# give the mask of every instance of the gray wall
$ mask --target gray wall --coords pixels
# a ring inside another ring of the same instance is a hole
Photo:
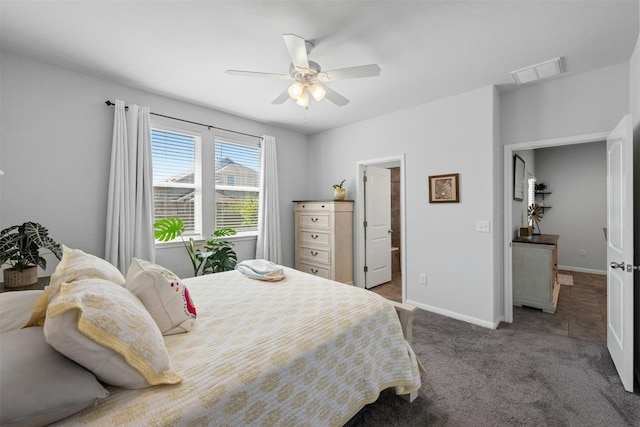
[[[501,109],[500,113],[501,139],[503,144],[509,144],[611,131],[625,114],[629,112],[629,64],[625,62],[589,72],[547,81],[503,92],[501,96]]]
[[[341,177],[347,177],[347,195],[355,194],[356,162],[405,155],[406,223],[406,264],[402,269],[407,281],[406,297],[409,302],[425,309],[486,326],[496,326],[502,311],[500,294],[493,291],[501,284],[501,253],[497,243],[502,229],[501,220],[496,212],[496,174],[502,167],[496,137],[496,113],[497,91],[492,86],[477,90],[314,135],[310,139],[310,176],[318,178],[311,181],[311,196],[321,198],[330,196],[331,185]],[[459,172],[460,203],[432,204],[428,202],[428,176]],[[492,233],[476,233],[476,220],[490,220]],[[426,273],[428,286],[419,285],[420,273]]]
[[[114,111],[104,104],[105,100],[123,99],[127,103],[146,105],[154,112],[257,135],[268,134],[276,137],[278,152],[281,221],[284,263],[293,266],[293,220],[291,201],[307,197],[307,137],[297,133],[147,92],[27,58],[4,52],[0,56],[0,85],[2,92],[0,99],[0,114],[3,122],[0,128],[0,167],[5,173],[0,182],[0,228],[30,220],[37,221],[48,227],[53,238],[67,246],[81,249],[98,256],[104,255],[108,179]],[[158,261],[185,278],[192,274],[184,248],[174,246],[158,250]],[[241,259],[255,257],[255,238],[237,242],[238,255]],[[49,266],[41,275],[49,275],[57,264],[53,257]]]
[[[606,145],[603,141],[585,144],[581,144],[535,150],[535,175],[538,182],[546,184],[551,194],[545,197],[544,204],[552,209],[546,209],[540,225],[542,233],[560,235],[558,246],[558,263],[561,268],[578,271],[606,273],[606,243],[602,228],[606,226]],[[580,255],[580,250],[585,250],[585,256]]]

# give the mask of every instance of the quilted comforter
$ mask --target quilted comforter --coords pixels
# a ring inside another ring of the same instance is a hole
[[[375,401],[383,389],[394,387],[399,395],[416,391],[421,385],[419,363],[409,344],[405,341],[394,307],[384,298],[365,290],[285,268],[286,279],[275,283],[249,279],[236,270],[184,280],[198,311],[198,316],[191,332],[164,337],[173,368],[184,378],[180,384],[159,386],[133,391],[109,386],[111,395],[98,404],[62,421],[56,425],[153,426],[185,425],[194,426],[284,425],[295,426],[339,426],[346,422],[366,404]]]

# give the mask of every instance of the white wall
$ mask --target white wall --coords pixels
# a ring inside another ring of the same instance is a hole
[[[501,93],[501,139],[504,144],[509,144],[610,131],[629,110],[629,65],[625,62],[589,72],[547,81]]]
[[[541,149],[535,150],[536,166],[536,177],[539,183],[545,183],[552,194],[545,196],[544,204],[552,209],[546,209],[540,225],[543,234],[560,234],[558,245],[558,263],[560,268],[590,272],[605,272],[607,256],[606,251],[606,242],[602,228],[606,226],[606,143],[598,142]],[[585,257],[578,254],[581,249],[586,251]]]
[[[500,293],[494,293],[495,286],[501,286],[501,281],[494,271],[494,263],[501,263],[493,237],[495,233],[500,233],[500,220],[495,211],[501,202],[496,202],[494,171],[501,168],[499,151],[494,149],[496,137],[494,104],[497,100],[497,93],[492,86],[314,135],[310,138],[309,167],[310,197],[327,198],[331,197],[331,185],[343,178],[347,178],[347,198],[354,198],[356,162],[405,154],[406,214],[406,254],[407,300],[421,307],[486,326],[493,326],[496,322],[495,305]],[[428,204],[428,176],[447,173],[460,173],[460,204]],[[490,220],[492,225],[492,233],[476,233],[476,220]],[[427,273],[428,286],[422,286],[417,283],[420,273]]]
[[[0,85],[2,92],[0,103],[0,144],[1,148],[0,169],[4,170],[0,198],[0,228],[30,220],[39,222],[49,228],[51,237],[59,242],[100,256],[104,255],[107,195],[114,108],[105,106],[104,100],[124,99],[126,103],[146,105],[154,112],[256,135],[269,134],[277,139],[282,221],[281,222],[284,263],[293,266],[293,217],[290,200],[306,197],[307,137],[297,133],[129,87],[9,53],[0,54]],[[158,260],[180,275],[185,276],[192,274],[184,249],[177,247],[160,254]],[[238,241],[237,250],[241,259],[255,256],[255,240]],[[57,264],[54,257],[43,276],[50,274]]]

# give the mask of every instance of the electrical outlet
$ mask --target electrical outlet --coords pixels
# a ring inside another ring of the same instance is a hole
[[[580,249],[579,252],[579,256],[584,257],[586,256],[586,250],[584,249]]]
[[[423,285],[427,285],[427,278],[426,274],[422,273],[420,275],[420,284]]]

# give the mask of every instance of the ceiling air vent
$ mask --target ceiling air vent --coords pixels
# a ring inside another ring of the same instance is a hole
[[[558,57],[551,60],[546,61],[530,66],[513,71],[510,73],[515,82],[519,84],[523,84],[559,75],[564,72],[562,57]]]

